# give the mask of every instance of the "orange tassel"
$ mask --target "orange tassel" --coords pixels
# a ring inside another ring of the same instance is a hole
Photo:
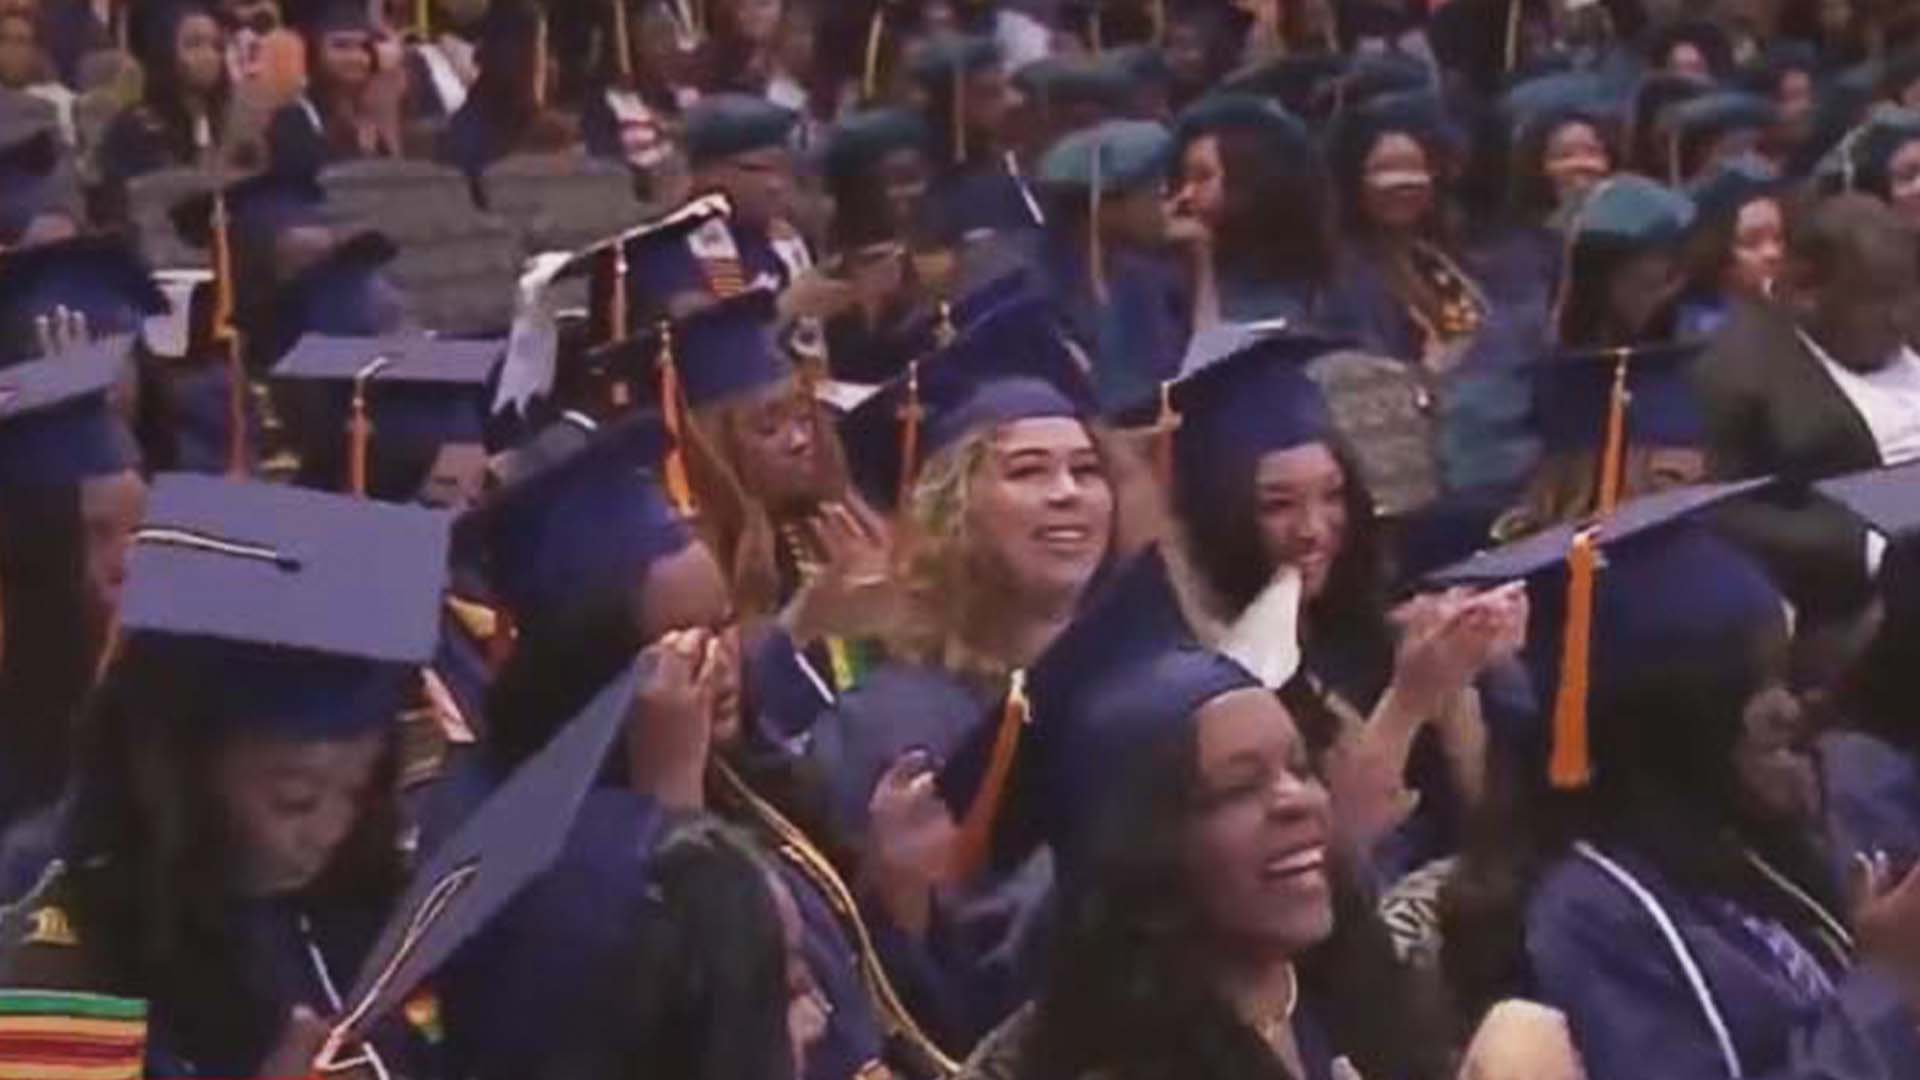
[[[1618,504],[1623,477],[1625,442],[1624,425],[1628,396],[1626,386],[1629,350],[1623,347],[1616,351],[1614,375],[1609,396],[1607,425],[1600,464],[1601,474],[1596,513],[1603,518],[1611,514]]]
[[[695,508],[683,447],[688,422],[675,359],[672,324],[663,319],[658,326],[660,341],[658,361],[660,388],[659,398],[664,423],[671,441],[663,466],[662,485],[671,503],[683,517],[691,517]]]
[[[917,471],[920,429],[924,416],[924,408],[921,402],[918,375],[919,361],[910,362],[907,371],[907,398],[900,408],[897,417],[901,424],[899,489],[897,495],[897,505],[904,508],[910,495]]]
[[[347,440],[347,493],[356,496],[367,495],[370,445],[374,430],[369,412],[367,399],[369,383],[391,363],[385,356],[376,358],[361,369],[354,377],[346,430]]]
[[[1576,534],[1568,555],[1569,576],[1559,684],[1553,716],[1553,743],[1549,767],[1549,780],[1557,790],[1577,790],[1586,786],[1591,778],[1587,708],[1590,682],[1591,637],[1598,563],[1597,539],[1593,529]]]
[[[248,474],[247,415],[248,378],[243,362],[242,346],[234,322],[234,271],[231,248],[229,214],[224,192],[217,188],[213,193],[211,222],[214,302],[212,333],[214,341],[224,348],[228,378],[228,449],[227,472],[231,477],[244,477]]]
[[[968,807],[955,838],[950,865],[957,881],[971,880],[986,866],[991,849],[992,830],[1005,796],[1022,733],[1030,718],[1030,707],[1026,694],[1026,672],[1017,668],[1011,675],[1006,700],[981,786]]]
[[[613,46],[617,71],[626,86],[631,86],[634,73],[629,44],[630,39],[626,6],[626,0],[609,0],[612,7],[612,31],[614,38]]]

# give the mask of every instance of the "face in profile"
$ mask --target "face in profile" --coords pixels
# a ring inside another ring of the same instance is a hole
[[[1728,284],[1735,291],[1751,297],[1764,297],[1770,295],[1774,281],[1779,277],[1785,261],[1785,233],[1784,218],[1779,202],[1771,197],[1748,201],[1736,214],[1728,266]]]
[[[1218,137],[1211,135],[1203,135],[1189,142],[1182,152],[1179,186],[1175,199],[1176,213],[1194,218],[1211,228],[1217,229],[1222,225],[1226,212],[1226,181]]]
[[[1018,592],[1050,602],[1077,597],[1104,561],[1110,545],[1114,503],[1105,465],[1086,427],[1076,419],[1062,417],[1018,420],[1000,426],[969,478],[966,527],[983,555],[1007,573]]]
[[[820,440],[822,436],[818,409],[795,379],[789,378],[744,394],[732,408],[730,426],[740,465],[740,479],[750,495],[777,511],[803,507],[826,497]]]
[[[1611,156],[1599,131],[1592,125],[1582,120],[1561,124],[1548,136],[1543,153],[1542,170],[1552,187],[1557,204],[1563,206],[1573,205],[1613,171]]]
[[[1328,864],[1331,815],[1329,797],[1309,768],[1305,746],[1290,715],[1272,692],[1254,687],[1229,692],[1203,705],[1194,715],[1197,740],[1195,802],[1187,833],[1187,873],[1215,938],[1228,945],[1293,956],[1326,939],[1335,924]]]

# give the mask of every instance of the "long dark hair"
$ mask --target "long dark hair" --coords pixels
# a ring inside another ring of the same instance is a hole
[[[224,37],[228,29],[212,8],[189,5],[176,14],[163,18],[148,51],[155,55],[142,58],[145,65],[142,102],[164,130],[170,159],[177,163],[196,161],[199,150],[195,140],[194,119],[186,104],[186,95],[178,55],[179,26],[189,17],[203,16],[215,21]],[[223,62],[219,78],[207,103],[206,119],[214,146],[220,146],[224,141],[227,107],[232,91],[231,78]]]
[[[1595,694],[1590,707],[1594,782],[1585,791],[1563,792],[1548,788],[1541,746],[1494,757],[1488,796],[1470,824],[1467,851],[1442,896],[1442,966],[1463,1031],[1470,1030],[1491,1003],[1532,989],[1524,941],[1525,910],[1533,885],[1579,838],[1638,856],[1685,893],[1723,898],[1748,911],[1774,918],[1811,943],[1815,934],[1808,913],[1764,880],[1743,855],[1751,849],[1833,912],[1844,911],[1812,833],[1794,824],[1762,819],[1744,806],[1733,753],[1744,732],[1746,706],[1784,667],[1784,625],[1745,626],[1741,647],[1650,657]]]
[[[1094,825],[1084,873],[1062,884],[1059,932],[1047,982],[1038,999],[1022,1080],[1049,1080],[1094,1072],[1120,1080],[1171,1080],[1181,1078],[1284,1080],[1289,1073],[1217,992],[1206,966],[1211,947],[1203,910],[1187,869],[1187,826],[1194,812],[1198,769],[1196,727],[1183,723],[1130,755],[1123,764],[1123,786]],[[1429,1012],[1399,969],[1384,930],[1345,873],[1335,872],[1335,932],[1298,959],[1302,992],[1336,1048],[1366,1076],[1408,1078],[1441,1075],[1439,1055],[1424,1018]]]
[[[1255,488],[1257,457],[1236,454],[1223,464],[1210,454],[1208,467],[1180,467],[1172,498],[1173,511],[1189,557],[1204,582],[1228,609],[1222,613],[1229,621],[1244,611],[1270,582],[1275,567],[1262,539]],[[1345,477],[1344,500],[1347,520],[1344,547],[1332,565],[1326,587],[1305,611],[1310,637],[1315,647],[1343,644],[1352,645],[1379,640],[1390,663],[1392,646],[1385,644],[1385,583],[1372,499],[1353,453],[1337,437],[1325,443]]]
[[[768,888],[769,870],[747,840],[703,817],[671,826],[649,864],[653,900],[636,921],[633,950],[615,981],[594,999],[620,1003],[614,1020],[587,1045],[574,1045],[539,1074],[557,1080],[629,1080],[665,1076],[695,1080],[783,1080],[794,1075],[788,1036],[785,952],[781,924]]]
[[[5,792],[0,818],[54,801],[69,774],[74,720],[91,686],[106,633],[106,616],[89,600],[86,584],[86,542],[78,485],[62,484],[6,490],[4,513],[0,513],[0,628],[4,628],[5,648],[0,650],[0,734],[10,760],[9,781],[27,788]]]
[[[1557,200],[1553,183],[1545,171],[1546,152],[1554,134],[1571,125],[1580,124],[1589,127],[1599,136],[1613,168],[1617,170],[1626,165],[1623,133],[1618,123],[1585,113],[1570,112],[1526,125],[1512,146],[1512,186],[1510,204],[1516,224],[1539,224],[1557,209]]]
[[[213,777],[226,729],[210,717],[207,687],[232,677],[135,637],[110,671],[85,722],[81,772],[70,822],[70,877],[76,917],[85,928],[90,952],[131,991],[152,1001],[156,1022],[168,1032],[172,1049],[203,1064],[249,1068],[266,1053],[284,1021],[269,987],[255,985],[260,969],[231,925],[230,866],[236,842]],[[391,902],[401,882],[396,744],[391,740],[368,790],[373,794],[323,875],[303,892],[303,906],[311,913],[380,911]]]
[[[1225,214],[1218,233],[1216,261],[1222,270],[1253,280],[1277,280],[1323,287],[1332,279],[1336,264],[1336,245],[1333,234],[1333,198],[1326,168],[1317,158],[1306,162],[1288,160],[1272,141],[1252,132],[1228,128],[1216,132],[1225,184]]]
[[[1680,299],[1678,290],[1651,319],[1646,327],[1631,331],[1634,341],[1619,340],[1628,329],[1620,326],[1610,304],[1610,281],[1614,273],[1635,258],[1655,254],[1677,255],[1675,250],[1633,247],[1588,241],[1575,242],[1566,271],[1567,279],[1559,285],[1564,294],[1553,330],[1560,345],[1570,348],[1663,341],[1672,338]]]
[[[1839,713],[1849,722],[1912,753],[1920,753],[1920,715],[1915,715],[1915,690],[1920,687],[1920,541],[1910,537],[1892,542],[1884,556],[1879,581],[1883,610],[1882,622],[1875,637],[1841,680],[1838,696]]]

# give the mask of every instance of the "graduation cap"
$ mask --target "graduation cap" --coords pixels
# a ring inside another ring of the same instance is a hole
[[[363,229],[334,244],[320,259],[301,269],[275,290],[272,308],[272,340],[259,343],[265,355],[277,360],[303,335],[317,333],[345,336],[374,336],[395,331],[405,315],[399,298],[381,272],[400,252],[390,237],[376,229]]]
[[[1781,81],[1786,75],[1796,72],[1804,73],[1811,77],[1818,74],[1821,68],[1819,51],[1811,42],[1792,38],[1784,38],[1769,42],[1756,59],[1736,76],[1738,84],[1751,91],[1772,98],[1778,93]]]
[[[889,155],[902,150],[926,150],[932,137],[923,118],[913,110],[901,107],[885,106],[851,113],[841,119],[828,133],[823,163],[823,171],[829,187],[836,191],[844,191]]]
[[[893,368],[877,376],[881,381],[902,372],[913,360],[922,359],[948,344],[984,317],[1010,301],[1033,294],[1037,288],[1031,272],[1022,264],[970,285],[956,300],[941,295],[919,305],[893,329],[886,333],[884,349],[876,350],[898,360]]]
[[[692,538],[655,478],[669,440],[659,415],[639,410],[603,429],[571,414],[547,428],[516,456],[516,469],[486,503],[463,522],[463,532],[483,539],[490,583],[520,626],[531,628],[559,623],[610,603],[623,604],[649,563],[683,549]]]
[[[129,5],[127,29],[131,51],[146,70],[171,70],[175,64],[178,29],[183,20],[196,15],[219,21],[218,12],[212,0],[158,0],[154,2]]]
[[[146,316],[166,311],[167,305],[148,268],[123,239],[111,235],[90,234],[50,243],[0,251],[0,366],[26,358],[36,352],[37,320],[51,317],[60,307],[84,317],[91,334],[135,333]]]
[[[1701,446],[1706,438],[1704,414],[1687,372],[1705,347],[1706,341],[1655,343],[1632,347],[1562,351],[1532,366],[1535,376],[1534,413],[1537,430],[1549,451],[1594,450],[1607,445],[1617,406],[1625,445],[1650,446]]]
[[[1864,121],[1847,132],[1814,168],[1814,178],[1826,190],[1847,192],[1856,191],[1885,192],[1888,182],[1888,168],[1893,157],[1903,146],[1920,138],[1920,110],[1881,104],[1870,110]]]
[[[120,472],[138,465],[138,450],[127,427],[109,401],[110,391],[126,369],[134,339],[123,336],[97,340],[51,358],[25,362],[0,370],[0,489],[76,483],[87,478]]]
[[[1175,130],[1178,141],[1182,146],[1201,136],[1231,130],[1250,131],[1280,150],[1282,160],[1309,163],[1318,162],[1318,151],[1305,125],[1295,116],[1273,100],[1243,93],[1217,92],[1201,98],[1187,107],[1177,119]]]
[[[1507,91],[1501,102],[1502,112],[1513,126],[1516,146],[1546,139],[1556,129],[1573,121],[1608,126],[1618,123],[1623,110],[1617,90],[1598,74],[1582,71],[1552,74],[1521,82]]]
[[[408,335],[370,338],[340,337],[311,334],[302,337],[272,372],[282,382],[306,384],[319,392],[309,396],[304,413],[291,425],[304,448],[303,471],[316,481],[322,475],[337,477],[344,461],[345,491],[393,501],[411,500],[441,447],[449,443],[482,442],[483,389],[501,355],[502,343]]]
[[[1726,35],[1719,27],[1708,21],[1699,19],[1686,19],[1655,28],[1648,39],[1646,54],[1657,68],[1664,68],[1673,49],[1682,43],[1694,46],[1706,62],[1711,76],[1718,77],[1726,71],[1731,63],[1732,49]]]
[[[842,418],[839,429],[854,482],[875,506],[890,508],[903,505],[921,465],[930,457],[976,430],[1017,420],[1044,417],[1083,417],[1092,414],[1090,382],[1062,338],[1045,298],[1030,294],[1012,299],[979,317],[953,340],[930,355],[910,362],[905,372],[883,386]]]
[[[333,1067],[347,1048],[396,1007],[531,882],[551,867],[564,848],[577,815],[631,711],[643,670],[636,662],[617,675],[536,754],[514,771],[418,869],[364,962],[316,1065],[323,1072]]]
[[[1590,191],[1568,226],[1570,243],[1625,250],[1640,251],[1669,246],[1682,240],[1695,218],[1695,206],[1684,193],[1637,175],[1623,174],[1608,178]]]
[[[63,212],[78,222],[83,216],[82,198],[76,178],[64,160],[54,128],[43,126],[0,145],[0,244],[10,244],[16,241],[36,217],[54,211]]]
[[[154,479],[145,521],[134,537],[121,619],[133,647],[161,650],[169,662],[197,675],[215,702],[213,713],[224,723],[272,725],[278,732],[298,737],[343,738],[393,722],[422,664],[432,658],[439,635],[450,525],[445,513],[379,504],[289,487],[168,473]]]
[[[1107,114],[1115,113],[1124,109],[1131,95],[1130,72],[1102,57],[1070,56],[1048,56],[1021,67],[1012,77],[1012,83],[1043,111],[1081,107],[1095,109]]]
[[[1162,385],[1154,398],[1122,408],[1117,419],[1124,426],[1157,432],[1156,463],[1163,482],[1176,492],[1219,494],[1222,486],[1236,482],[1241,468],[1267,453],[1334,438],[1336,431],[1332,413],[1321,391],[1306,372],[1307,361],[1343,346],[1344,342],[1310,333],[1296,332],[1282,322],[1250,333],[1239,347]]]
[[[329,224],[334,220],[326,208],[326,192],[315,175],[297,172],[264,172],[231,183],[221,189],[230,228],[238,235],[257,240],[268,240],[282,230],[296,225]],[[214,192],[202,191],[185,196],[168,210],[170,220],[182,241],[196,248],[209,248],[213,242]]]
[[[1765,97],[1737,91],[1717,91],[1699,95],[1677,103],[1665,111],[1661,119],[1669,137],[1668,156],[1670,181],[1677,184],[1689,178],[1688,165],[1697,147],[1740,131],[1762,131],[1772,126],[1776,119],[1775,109]]]
[[[1344,72],[1333,83],[1333,110],[1336,115],[1362,106],[1382,95],[1437,89],[1437,74],[1425,61],[1398,53],[1364,53],[1351,58]]]
[[[1218,92],[1270,97],[1297,116],[1316,116],[1332,104],[1332,88],[1346,69],[1345,58],[1325,52],[1273,57],[1246,65],[1224,76],[1217,84]]]
[[[1037,178],[1042,185],[1087,200],[1089,269],[1094,297],[1104,305],[1107,301],[1104,252],[1099,221],[1103,198],[1124,195],[1161,182],[1172,160],[1174,145],[1171,133],[1159,123],[1134,120],[1111,120],[1062,138],[1040,160]]]
[[[1770,478],[1674,489],[1627,502],[1592,522],[1560,526],[1429,575],[1428,583],[1442,586],[1527,579],[1533,599],[1527,659],[1539,685],[1554,702],[1549,777],[1556,788],[1583,788],[1590,779],[1588,712],[1593,703],[1604,703],[1623,678],[1657,660],[1684,657],[1688,663],[1710,664],[1732,659],[1727,650],[1744,646],[1743,629],[1783,615],[1783,602],[1766,575],[1745,553],[1711,535],[1698,519],[1713,508],[1768,486]]]
[[[1787,182],[1770,162],[1756,154],[1744,154],[1719,163],[1698,179],[1689,192],[1696,206],[1698,224],[1725,221],[1737,215],[1743,207],[1757,199],[1775,195],[1787,189]]]
[[[1911,462],[1887,468],[1872,469],[1819,481],[1814,486],[1820,493],[1842,504],[1887,538],[1892,539],[1908,535],[1920,528],[1920,463]]]
[[[943,33],[926,40],[911,64],[911,73],[935,107],[944,104],[949,113],[947,118],[953,158],[956,163],[964,163],[967,155],[967,127],[965,82],[971,74],[996,66],[1002,61],[996,42],[990,37]]]
[[[770,147],[785,145],[799,117],[796,112],[771,102],[763,96],[729,92],[706,96],[687,110],[683,119],[684,127],[683,140],[690,166],[696,169],[721,159]]]

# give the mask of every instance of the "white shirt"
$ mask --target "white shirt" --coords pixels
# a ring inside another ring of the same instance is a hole
[[[1836,362],[1811,338],[1802,332],[1802,340],[1860,416],[1872,434],[1883,465],[1897,465],[1920,458],[1920,357],[1908,346],[1902,346],[1897,356],[1888,364],[1876,370],[1865,372],[1856,371]]]

